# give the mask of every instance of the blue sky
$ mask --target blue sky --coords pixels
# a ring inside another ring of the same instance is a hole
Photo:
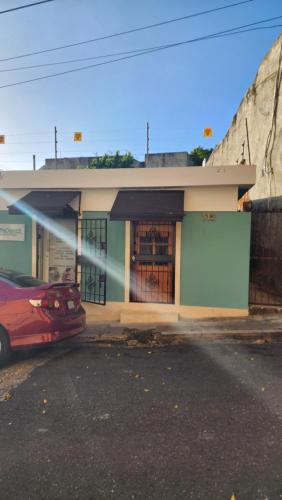
[[[14,87],[0,89],[0,106],[1,112],[0,133],[6,135],[6,145],[0,145],[0,169],[32,169],[32,153],[36,154],[38,168],[46,159],[54,156],[53,129],[57,125],[59,156],[85,156],[119,150],[132,152],[136,158],[143,159],[146,147],[146,122],[150,122],[150,152],[190,150],[198,145],[212,147],[222,139],[244,94],[254,78],[260,62],[280,32],[277,28],[196,43],[72,74]],[[47,4],[0,16],[0,59],[24,53],[97,37],[233,3],[235,0],[85,0],[56,0]],[[282,14],[281,0],[256,0],[248,4],[149,30],[82,46],[7,62],[0,62],[0,70],[30,64],[39,64],[122,51],[185,40]],[[88,63],[75,63],[68,65],[26,70],[0,74],[0,85],[82,66]],[[32,0],[0,0],[0,10],[28,3]],[[85,139],[80,143],[73,143],[72,136],[73,131],[82,131]],[[203,127],[213,127],[214,135],[212,139],[203,139]]]

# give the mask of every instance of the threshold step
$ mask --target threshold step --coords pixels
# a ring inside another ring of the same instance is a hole
[[[158,324],[161,323],[174,323],[178,322],[179,318],[179,314],[174,312],[170,312],[150,311],[142,312],[144,311],[137,311],[131,310],[133,311],[125,311],[121,312],[120,317],[120,324],[128,324],[145,323],[143,324],[152,323]]]

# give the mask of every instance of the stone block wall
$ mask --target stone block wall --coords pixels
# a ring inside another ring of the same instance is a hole
[[[279,35],[274,44],[261,63],[255,79],[242,100],[237,112],[233,118],[232,123],[224,138],[214,151],[207,164],[216,166],[221,165],[234,165],[241,162],[251,163],[257,166],[257,184],[249,191],[249,198],[255,199],[282,195],[282,103],[281,92],[282,70],[282,34]],[[249,148],[247,137],[247,125],[249,133]]]

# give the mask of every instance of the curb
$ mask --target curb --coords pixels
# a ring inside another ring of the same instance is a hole
[[[259,332],[255,331],[228,331],[223,332],[213,331],[206,333],[195,332],[191,333],[172,333],[168,332],[160,333],[160,340],[154,344],[157,346],[164,346],[180,344],[189,341],[214,342],[212,341],[239,342],[248,342],[260,344],[275,343],[282,343],[282,331],[270,331]],[[128,344],[128,340],[124,335],[104,334],[92,335],[81,337],[76,337],[76,343],[83,344],[92,344],[108,346],[115,345],[133,347],[145,347],[152,346],[152,343],[148,342],[137,342],[137,345]]]

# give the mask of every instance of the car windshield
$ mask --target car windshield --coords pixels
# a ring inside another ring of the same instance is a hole
[[[2,278],[17,286],[18,287],[27,288],[36,287],[36,286],[44,284],[45,282],[31,276],[22,274],[14,271],[10,271],[6,270],[4,271],[0,271],[0,279]]]

